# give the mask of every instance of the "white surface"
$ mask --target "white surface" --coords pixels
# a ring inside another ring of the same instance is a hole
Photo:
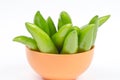
[[[41,80],[39,76],[34,72],[28,64],[26,58],[24,46],[22,44],[16,43],[12,41],[13,37],[17,36],[18,35],[28,35],[29,37],[29,34],[25,28],[24,23],[27,22],[31,22],[33,21],[33,17],[36,11],[40,10],[43,15],[47,18],[47,16],[52,16],[53,20],[57,23],[57,20],[60,12],[63,10],[67,11],[71,16],[73,20],[74,25],[78,25],[81,26],[87,23],[90,19],[92,17],[97,14],[101,16],[109,14],[111,14],[111,18],[100,28],[97,37],[96,44],[95,53],[92,64],[91,65],[87,71],[81,76],[80,76],[78,80],[120,80],[120,29],[120,24],[119,26],[120,20],[120,9],[119,0],[0,0],[0,80]]]

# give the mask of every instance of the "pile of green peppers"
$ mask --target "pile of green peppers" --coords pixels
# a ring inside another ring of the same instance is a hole
[[[25,24],[26,28],[31,35],[32,37],[23,36],[23,35],[15,37],[13,40],[14,41],[19,42],[25,45],[32,50],[39,51],[44,53],[59,54],[71,54],[75,53],[84,52],[90,50],[92,46],[94,46],[97,34],[98,28],[109,19],[110,15],[108,15],[100,17],[97,15],[92,18],[87,24],[81,27],[75,26],[73,25],[72,20],[70,16],[66,11],[62,11],[60,14],[58,21],[57,29],[51,17],[50,16],[46,19],[44,18],[40,12],[41,11],[37,11],[34,17],[33,23],[26,22]]]

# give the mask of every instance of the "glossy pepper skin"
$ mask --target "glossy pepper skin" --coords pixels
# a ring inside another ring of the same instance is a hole
[[[35,40],[29,37],[23,36],[18,36],[16,37],[12,40],[20,43],[21,43],[25,45],[29,48],[33,50],[34,50],[38,51],[39,49],[38,48]]]
[[[34,23],[28,23],[27,21],[26,26],[27,30],[29,31],[33,38],[28,37],[24,36],[19,36],[14,38],[13,41],[19,42],[25,45],[29,48],[33,50],[36,50],[45,53],[67,54],[71,54],[79,52],[84,52],[90,50],[95,44],[95,42],[97,34],[98,28],[106,22],[110,17],[110,15],[106,15],[101,17],[98,17],[98,15],[94,16],[87,24],[79,28],[78,26],[73,26],[72,24],[72,20],[70,16],[67,12],[63,11],[60,13],[57,26],[58,28],[58,30],[56,30],[55,24],[50,16],[46,19],[44,19],[44,18],[40,12],[41,11],[37,11],[35,15],[34,16]]]
[[[49,16],[47,19],[47,23],[49,27],[50,35],[51,36],[52,36],[57,32],[55,26],[55,25],[51,17]]]
[[[110,17],[110,15],[106,15],[99,18],[99,27],[107,21]]]
[[[40,12],[41,11],[37,11],[34,17],[34,24],[36,25],[44,31],[49,35],[50,35],[49,27],[46,21]]]
[[[64,40],[66,36],[72,29],[72,25],[71,24],[68,24],[64,25],[62,28],[61,27],[59,31],[52,36],[52,39],[54,43],[58,49],[58,50],[62,50],[61,49],[63,45]]]
[[[89,22],[89,24],[93,24],[97,22],[99,21],[98,20],[99,16],[97,15],[93,17]],[[98,22],[97,24],[98,27]]]
[[[71,54],[79,52],[78,51],[78,35],[77,30],[71,30],[73,31],[69,32],[64,41],[63,47],[61,53],[62,54]]]
[[[95,16],[90,20],[89,24],[95,24],[94,28],[95,26],[93,33],[93,38],[92,47],[95,43],[96,38],[99,25],[99,19],[98,21],[99,18],[97,14],[96,16]]]
[[[68,24],[72,24],[72,21],[70,16],[67,12],[63,11],[60,13],[60,16],[58,20],[58,31],[63,25]]]
[[[110,15],[103,16],[99,18],[98,15],[97,15],[93,17],[88,24],[95,24],[96,25],[93,33],[93,41],[92,45],[96,44],[95,43],[96,38],[97,34],[98,28],[106,22],[110,17]]]
[[[78,52],[83,52],[89,50],[92,46],[93,41],[92,43],[93,40],[93,34],[95,26],[95,24],[91,24],[87,25],[83,28],[81,29],[78,39]]]
[[[28,23],[25,23],[27,29],[33,37],[35,40],[40,51],[42,52],[49,53],[54,53],[52,54],[58,53],[58,52],[54,44],[51,39],[48,35],[48,34],[44,32],[40,27],[39,29],[36,25],[26,22]]]

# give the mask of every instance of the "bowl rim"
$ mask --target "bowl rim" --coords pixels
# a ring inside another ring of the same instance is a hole
[[[95,46],[92,46],[90,50],[83,52],[76,53],[70,54],[58,54],[52,53],[42,52],[31,50],[30,48],[26,47],[26,51],[31,51],[29,52],[36,54],[34,53],[42,55],[53,56],[51,55],[56,56],[66,56],[77,55],[84,54],[88,53],[88,54],[92,51],[94,50]]]

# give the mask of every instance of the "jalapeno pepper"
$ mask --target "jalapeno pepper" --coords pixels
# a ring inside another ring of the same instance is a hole
[[[99,22],[98,18],[99,20],[98,15],[95,16],[90,20],[89,24],[95,24],[95,27],[93,33],[93,38],[92,47],[95,43],[95,42],[97,34],[99,23]]]
[[[41,52],[54,53],[58,53],[57,49],[51,39],[48,35],[48,34],[44,32],[41,28],[39,28],[35,25],[27,22],[26,25],[27,30],[28,30],[35,40],[39,49]]]
[[[59,31],[52,36],[52,39],[54,43],[58,49],[60,51],[63,45],[64,40],[66,36],[69,32],[70,31],[72,30],[72,25],[71,24],[68,24],[64,25],[61,29],[60,27]]]
[[[110,17],[110,15],[105,15],[107,16],[103,16],[99,18],[99,27],[107,21]]]
[[[63,25],[68,24],[72,24],[72,21],[69,14],[67,12],[63,11],[60,13],[60,16],[58,20],[58,31]]]
[[[47,23],[49,27],[50,35],[51,36],[55,34],[57,32],[53,21],[51,17],[49,16],[47,19]]]
[[[78,39],[78,52],[83,52],[89,50],[91,48],[93,41],[92,43],[93,39],[93,34],[95,26],[95,24],[90,24],[88,25],[87,25],[83,28],[81,29]]]
[[[64,54],[70,54],[78,52],[78,35],[77,30],[72,30],[74,31],[69,32],[64,41],[63,47],[61,53]]]
[[[50,35],[49,27],[46,21],[40,12],[41,11],[37,11],[34,17],[34,24],[36,25],[44,31],[49,35]]]
[[[13,41],[19,42],[25,45],[29,48],[33,50],[37,50],[38,52],[38,48],[35,40],[29,37],[23,36],[18,36],[14,38]]]

